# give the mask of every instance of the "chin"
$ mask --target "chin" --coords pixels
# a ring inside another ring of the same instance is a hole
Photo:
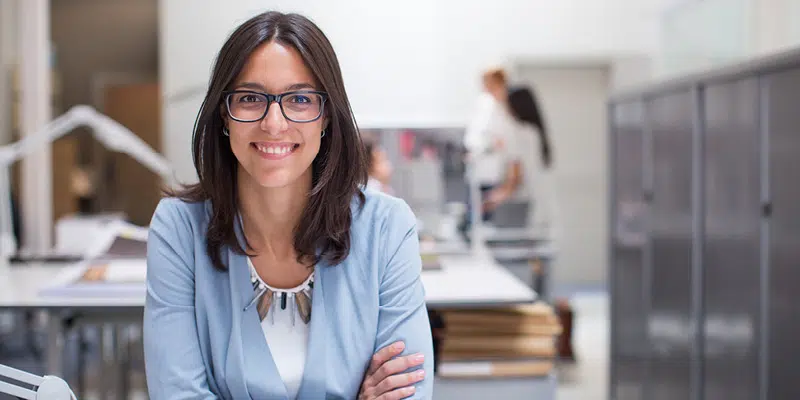
[[[259,185],[264,188],[280,188],[289,186],[301,179],[302,173],[298,174],[297,172],[293,173],[286,169],[279,169],[277,170],[260,172],[256,180]]]

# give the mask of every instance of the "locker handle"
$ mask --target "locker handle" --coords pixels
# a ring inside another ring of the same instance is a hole
[[[770,217],[772,214],[772,203],[770,202],[766,202],[761,204],[761,213],[763,217]]]

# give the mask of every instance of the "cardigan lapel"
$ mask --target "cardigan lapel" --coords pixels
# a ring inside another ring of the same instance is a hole
[[[250,280],[250,274],[246,256],[228,250],[228,265],[234,301],[233,316],[234,330],[238,324],[237,357],[240,361],[241,377],[243,388],[248,397],[256,399],[287,399],[288,393],[273,359],[262,329],[254,300],[256,295]],[[244,243],[240,234],[240,243]]]
[[[315,268],[314,286],[312,296],[311,321],[310,319],[308,349],[304,372],[297,399],[326,399],[328,370],[327,353],[329,332],[327,322],[324,293],[325,273],[329,267],[321,260]]]

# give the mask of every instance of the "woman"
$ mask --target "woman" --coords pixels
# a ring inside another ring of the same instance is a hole
[[[152,219],[148,244],[147,298],[143,325],[147,382],[152,399],[267,399],[355,398],[368,399],[431,398],[432,344],[420,274],[421,264],[414,214],[402,200],[361,189],[367,180],[363,149],[346,94],[337,58],[327,38],[311,21],[299,15],[269,12],[254,17],[237,28],[222,47],[215,64],[206,96],[197,118],[193,141],[193,154],[199,182],[160,202]]]
[[[517,149],[514,145],[514,124],[507,110],[507,80],[506,73],[501,68],[493,68],[483,73],[483,91],[479,97],[472,119],[467,127],[464,138],[464,144],[468,153],[469,161],[473,166],[470,180],[479,186],[483,199],[490,192],[500,193],[501,187],[505,182],[506,166],[516,159]],[[493,209],[483,208],[483,220],[491,219]],[[471,214],[467,213],[468,219]]]
[[[368,180],[367,189],[373,189],[377,191],[392,195],[394,192],[390,185],[393,166],[386,153],[379,145],[372,140],[365,140],[364,142],[367,161]]]
[[[513,139],[513,150],[510,150],[503,181],[489,191],[484,202],[484,209],[491,211],[513,198],[527,199],[530,203],[527,225],[531,228],[555,236],[556,205],[552,178],[553,156],[548,133],[537,102],[531,89],[525,86],[514,86],[507,89],[507,98],[504,104],[504,111],[514,120],[509,129]]]

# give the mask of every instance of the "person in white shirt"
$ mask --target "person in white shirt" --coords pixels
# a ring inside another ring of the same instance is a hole
[[[477,184],[484,199],[491,191],[497,194],[501,192],[500,186],[506,181],[506,166],[512,161],[516,159],[516,154],[511,153],[517,150],[513,143],[515,123],[507,110],[507,97],[506,74],[502,69],[496,68],[489,70],[483,74],[483,85],[484,91],[479,96],[472,119],[467,126],[464,138],[464,145],[468,153],[468,162],[473,165],[472,174],[467,178]],[[491,218],[491,209],[484,208],[483,217],[484,221]]]
[[[552,164],[552,150],[545,125],[532,91],[526,87],[508,87],[506,73],[499,67],[487,71],[483,76],[484,92],[480,95],[474,115],[465,132],[464,144],[468,152],[469,162],[473,164],[474,175],[468,177],[479,185],[482,196],[483,221],[488,221],[497,207],[513,199],[525,200],[531,204],[527,225],[535,229],[551,229],[556,214],[550,172]]]

